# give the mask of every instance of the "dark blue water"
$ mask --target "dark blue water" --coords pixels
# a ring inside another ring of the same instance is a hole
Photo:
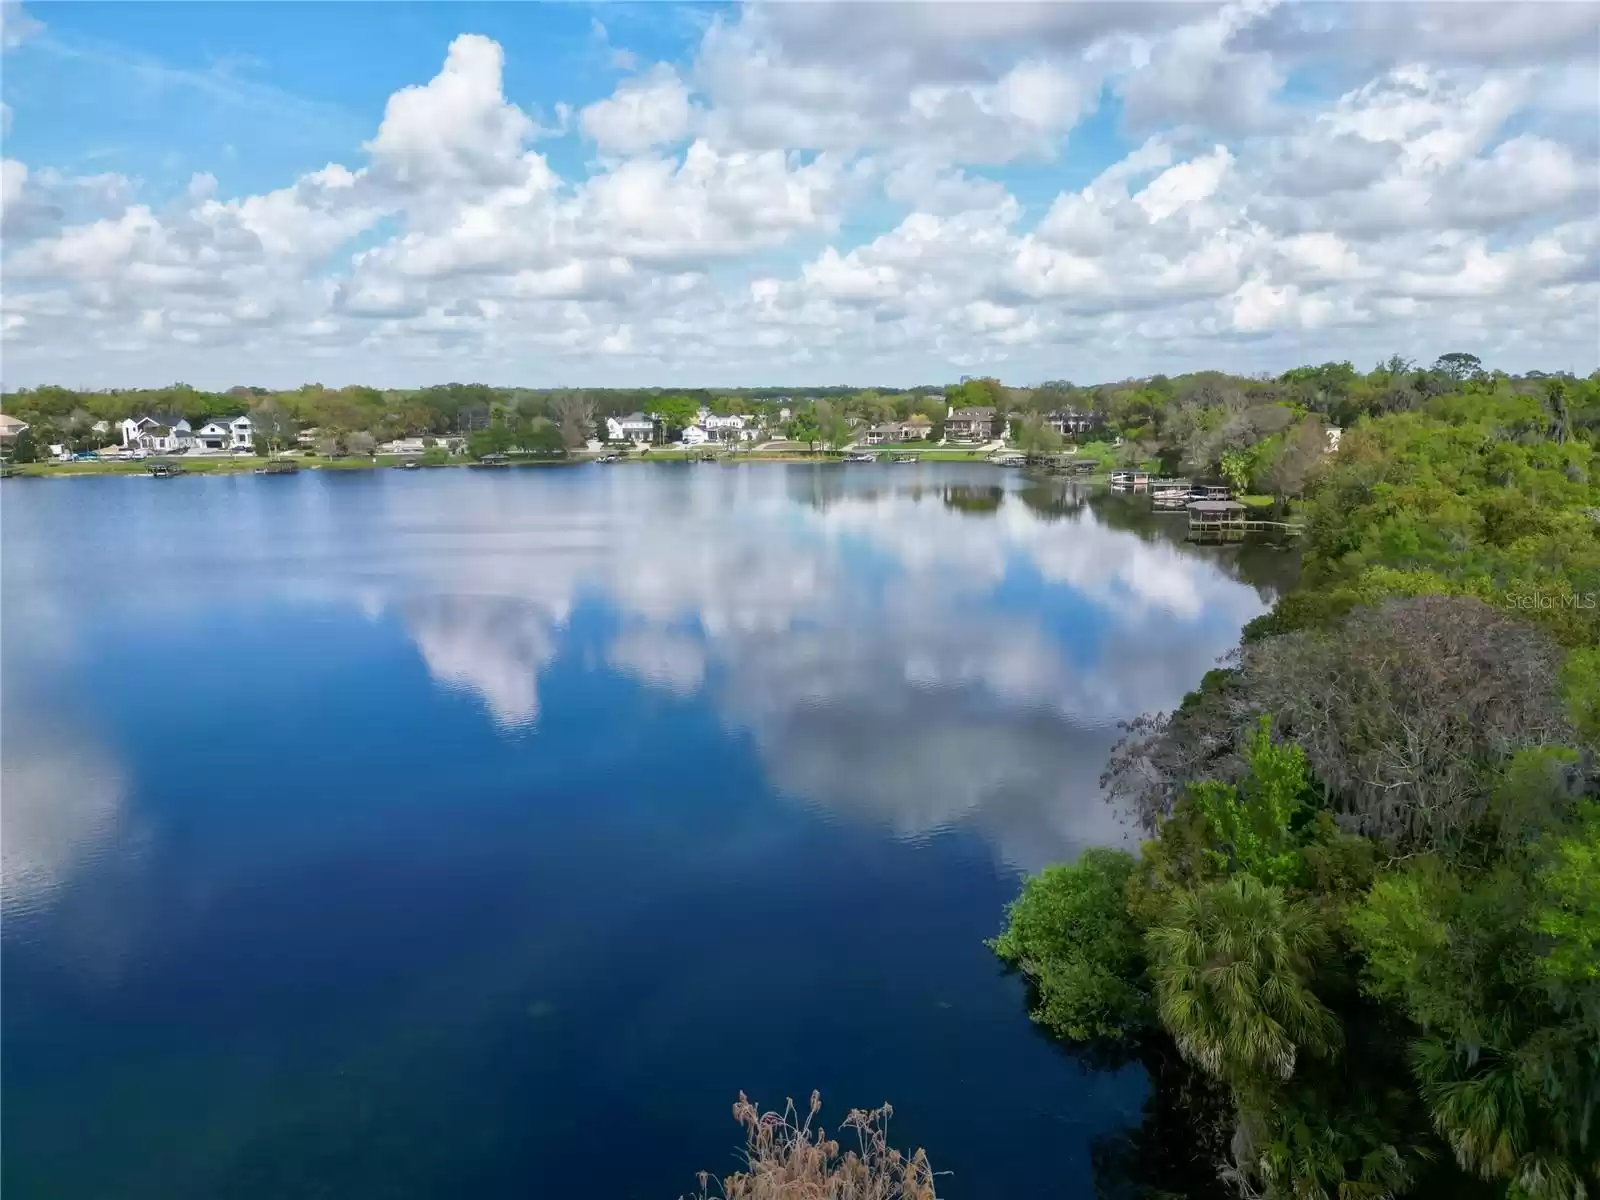
[[[1034,1033],[1021,983],[1000,973],[984,945],[1024,872],[1125,833],[1095,785],[1118,720],[1175,703],[1284,581],[1282,560],[1183,546],[1168,518],[979,467],[654,467],[7,482],[0,491],[3,744],[3,1190],[8,1200],[223,1197],[678,1197],[700,1167],[731,1169],[739,1137],[728,1110],[739,1088],[769,1104],[822,1089],[825,1115],[892,1100],[896,1142],[927,1146],[950,1198],[1086,1194],[1092,1141],[1138,1122],[1146,1085],[1137,1068],[1096,1074]]]

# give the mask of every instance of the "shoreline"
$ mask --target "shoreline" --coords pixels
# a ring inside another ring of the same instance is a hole
[[[404,463],[416,460],[410,456],[386,455],[370,460],[306,458],[187,459],[183,456],[153,456],[143,460],[63,463],[45,462],[9,465],[5,478],[64,478],[98,476],[147,476],[150,465],[159,462],[179,466],[185,475],[251,475],[271,461],[287,461],[304,471],[330,471],[343,472],[405,469]],[[750,463],[832,465],[868,465],[848,462],[840,455],[812,454],[791,451],[749,452],[706,460],[697,452],[668,450],[642,455],[629,455],[603,465],[616,466],[639,464],[708,461],[710,465],[735,466]],[[586,453],[575,457],[514,459],[503,466],[481,467],[476,462],[458,461],[418,465],[419,470],[474,468],[487,470],[568,467],[596,463],[599,455]],[[987,454],[960,450],[931,450],[916,454],[916,462],[961,463],[990,465]],[[1109,476],[1109,469],[1070,477],[1075,482],[1104,482]]]

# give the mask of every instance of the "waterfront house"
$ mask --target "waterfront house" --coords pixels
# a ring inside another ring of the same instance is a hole
[[[637,444],[648,444],[654,440],[655,432],[655,420],[640,411],[621,417],[608,417],[605,421],[608,441],[626,441]]]
[[[689,447],[702,445],[710,440],[710,436],[704,428],[696,425],[690,425],[682,431],[681,441],[684,446]]]
[[[188,420],[181,418],[144,416],[127,418],[118,424],[123,446],[130,449],[140,449],[161,453],[183,452],[192,448],[196,442]]]
[[[879,445],[901,441],[904,437],[904,427],[902,423],[890,422],[871,426],[865,432],[861,440],[868,445]]]
[[[1094,419],[1091,413],[1068,408],[1053,411],[1047,414],[1044,422],[1065,438],[1073,438],[1092,427]]]
[[[387,455],[421,455],[427,448],[422,437],[412,437],[392,440],[381,444],[376,447],[376,453]]]
[[[153,448],[159,451],[181,453],[191,450],[194,445],[193,432],[187,421],[181,419],[167,427],[164,445],[154,445]]]
[[[870,427],[866,432],[863,439],[866,444],[873,445],[907,442],[925,439],[929,434],[931,427],[928,423],[896,422],[887,422]]]
[[[996,415],[994,407],[971,407],[952,410],[945,422],[945,440],[980,442],[986,441],[993,437]]]
[[[712,439],[725,442],[754,440],[756,433],[754,419],[741,414],[723,416],[707,413],[698,423]]]
[[[242,415],[226,421],[211,420],[193,433],[193,444],[195,449],[203,453],[224,453],[236,450],[253,450],[253,424],[247,416]]]
[[[195,450],[204,453],[225,453],[229,447],[230,435],[227,425],[214,421],[210,421],[200,427],[194,434]]]
[[[27,423],[10,415],[0,414],[0,443],[9,443],[30,427]]]

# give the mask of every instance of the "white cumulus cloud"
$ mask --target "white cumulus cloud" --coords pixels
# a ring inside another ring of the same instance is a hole
[[[474,377],[532,384],[830,382],[851,378],[932,380],[981,369],[1020,383],[1046,378],[1091,379],[1210,366],[1276,370],[1306,359],[1419,357],[1466,345],[1497,366],[1591,362],[1600,314],[1600,108],[1593,5],[1473,6],[1474,22],[1504,37],[1441,26],[1431,5],[1308,7],[1252,1],[1217,5],[778,5],[717,14],[684,57],[632,72],[587,107],[558,106],[554,130],[506,93],[506,46],[467,31],[442,48],[439,71],[394,93],[346,156],[248,195],[228,192],[203,168],[173,195],[116,174],[76,174],[48,161],[3,161],[5,382],[297,384],[307,379],[401,385]],[[7,40],[29,55],[21,9],[6,6]]]

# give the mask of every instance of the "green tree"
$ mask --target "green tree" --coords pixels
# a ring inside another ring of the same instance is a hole
[[[1221,474],[1237,492],[1248,492],[1257,464],[1258,455],[1255,446],[1245,449],[1231,450],[1222,454],[1219,461],[1219,469]]]
[[[12,462],[19,464],[33,463],[39,460],[40,452],[39,442],[32,428],[22,431],[14,437],[7,448],[6,455]]]
[[[791,419],[787,436],[792,440],[806,443],[809,451],[814,452],[816,444],[823,438],[823,432],[813,414],[808,411],[802,411]]]
[[[673,432],[679,432],[693,424],[698,411],[698,405],[690,397],[682,395],[670,395],[653,398],[645,407],[644,411],[658,420],[668,432],[669,439]]]
[[[567,430],[546,418],[536,418],[519,432],[517,442],[520,448],[533,453],[547,455],[555,455],[564,454],[568,443]]]
[[[1415,1025],[1411,1066],[1435,1126],[1465,1170],[1509,1185],[1512,1195],[1533,1200],[1575,1200],[1600,1184],[1593,1098],[1600,1093],[1600,986],[1592,956],[1597,923],[1595,870],[1599,824],[1586,812],[1577,822],[1561,821],[1556,832],[1466,872],[1437,855],[1423,855],[1382,876],[1351,915],[1350,925],[1364,960],[1363,984],[1372,995],[1399,1008]]]
[[[1243,874],[1177,893],[1146,939],[1160,1019],[1186,1058],[1247,1096],[1292,1077],[1301,1054],[1330,1055],[1341,1042],[1338,1021],[1311,989],[1315,961],[1329,950],[1328,933],[1320,917],[1308,903],[1289,900],[1282,889]]]
[[[249,416],[252,423],[255,441],[266,448],[269,454],[275,454],[294,442],[296,431],[296,425],[291,415],[281,403],[274,399],[268,399],[249,411]]]
[[[474,432],[467,438],[467,451],[470,456],[480,460],[491,454],[504,454],[512,448],[513,438],[511,430],[502,422],[496,422],[488,428]]]
[[[1310,782],[1305,753],[1299,746],[1275,744],[1271,737],[1271,719],[1263,714],[1247,753],[1248,772],[1238,786],[1206,780],[1189,786],[1190,796],[1205,825],[1206,857],[1224,873],[1248,872],[1268,884],[1288,885],[1300,882],[1305,867],[1294,826],[1310,797]]]
[[[1463,352],[1452,352],[1441,355],[1435,362],[1434,369],[1459,382],[1483,374],[1482,362],[1477,356]]]
[[[1040,416],[1032,415],[1013,423],[1011,441],[1017,449],[1028,454],[1046,454],[1058,452],[1063,447],[1063,439],[1060,433]]]
[[[1038,996],[1031,1017],[1059,1037],[1073,1041],[1126,1038],[1150,1023],[1154,1011],[1145,985],[1141,931],[1129,913],[1124,895],[1135,868],[1135,857],[1123,851],[1091,847],[1074,863],[1053,865],[1027,880],[1018,899],[1008,907],[1004,932],[988,944],[998,957],[1027,976]]]
[[[853,430],[845,416],[835,410],[828,418],[822,429],[823,440],[832,449],[838,450],[849,444],[853,437]]]
[[[1575,992],[1593,991],[1600,982],[1600,804],[1588,801],[1580,806],[1571,828],[1553,837],[1547,861],[1538,871],[1531,918],[1532,929],[1548,940],[1548,949],[1539,962],[1539,970],[1553,986]]]

